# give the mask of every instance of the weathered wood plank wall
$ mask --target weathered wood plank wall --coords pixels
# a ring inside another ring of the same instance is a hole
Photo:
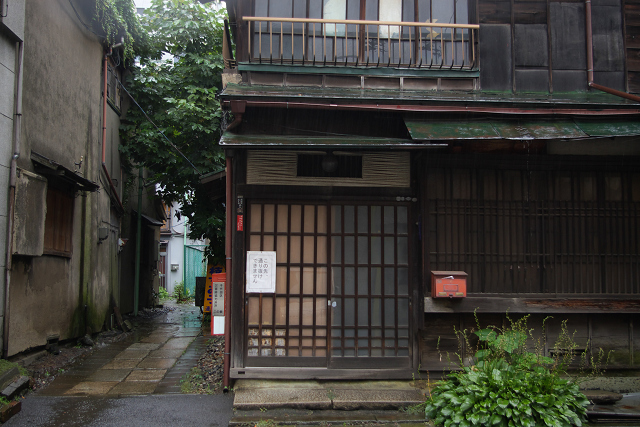
[[[574,352],[573,368],[580,368],[582,352],[590,363],[592,355],[596,361],[601,348],[609,362],[607,369],[621,369],[638,368],[640,364],[640,333],[637,324],[640,319],[640,315],[632,314],[580,314],[547,316],[543,314],[536,314],[529,317],[527,324],[532,330],[531,349],[537,349],[548,357],[566,349],[558,340],[562,330],[562,322],[566,320],[566,329],[577,346]],[[439,314],[426,314],[425,322],[427,327],[421,332],[420,351],[420,370],[434,371],[454,369],[460,360],[459,355],[463,355],[463,360],[468,362],[477,349],[477,341],[472,331],[479,329],[474,314]],[[478,320],[482,328],[489,326],[503,327],[510,325],[505,314],[478,314]],[[466,331],[469,340],[460,340],[455,331]],[[509,316],[515,320],[522,315],[513,315]]]
[[[503,0],[478,0],[478,19],[481,26],[480,34],[481,88],[487,90],[512,90],[518,92],[562,92],[587,90],[585,9],[583,0],[558,1],[552,0],[507,1]],[[622,6],[618,0],[593,2],[593,14],[592,23],[593,31],[594,79],[597,83],[620,90],[625,90],[625,56],[622,15]],[[627,43],[627,56],[629,63],[629,80],[640,81],[640,49],[632,47]],[[630,27],[635,22],[640,25],[637,11],[633,18],[627,19],[627,42],[630,34],[640,33],[640,27]],[[632,15],[635,6],[626,5],[626,16]],[[629,0],[637,3],[640,9],[640,0]]]
[[[625,28],[625,39],[627,67],[627,76],[628,90],[631,92],[640,93],[640,0],[625,0],[624,10]]]

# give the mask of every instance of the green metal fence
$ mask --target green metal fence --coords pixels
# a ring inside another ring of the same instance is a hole
[[[206,245],[184,245],[184,267],[183,271],[184,275],[183,279],[190,296],[195,295],[196,277],[202,277],[206,275],[206,258],[204,255]]]

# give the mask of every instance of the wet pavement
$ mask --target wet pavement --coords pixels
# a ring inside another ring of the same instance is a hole
[[[170,305],[175,310],[151,319],[131,319],[135,329],[130,336],[123,340],[96,350],[83,361],[55,379],[50,385],[36,394],[43,396],[108,396],[112,397],[138,395],[173,393],[180,393],[180,380],[197,362],[197,350],[202,348],[210,336],[204,335],[199,315],[199,308],[183,304]]]
[[[78,426],[83,425],[110,426],[121,425],[152,426],[227,426],[232,415],[233,395],[181,395],[180,381],[196,364],[206,348],[207,340],[211,338],[207,326],[201,324],[199,308],[192,305],[168,303],[175,310],[151,319],[131,318],[135,330],[125,339],[97,349],[82,361],[60,375],[45,388],[27,396],[22,402],[22,410],[3,425],[12,426]]]

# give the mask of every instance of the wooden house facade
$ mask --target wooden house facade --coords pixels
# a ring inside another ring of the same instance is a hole
[[[638,69],[640,5],[636,0],[544,1],[488,0],[227,0],[235,56],[227,49],[225,81],[229,82],[221,95],[227,126],[220,143],[227,153],[229,371],[231,378],[410,378],[415,371],[447,368],[446,352],[462,351],[454,331],[475,327],[474,311],[482,324],[502,325],[506,315],[532,315],[532,325],[549,315],[555,317],[544,325],[550,353],[562,320],[567,320],[580,348],[614,350],[612,365],[627,369],[640,364],[640,328],[633,328],[640,309],[640,107]],[[466,293],[441,297],[431,289],[433,271],[466,279]],[[274,279],[273,289],[257,290],[248,283],[262,273]],[[251,256],[261,253],[275,258],[264,270]]]

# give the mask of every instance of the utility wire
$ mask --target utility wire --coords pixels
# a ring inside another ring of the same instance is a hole
[[[97,33],[88,25],[83,21],[75,7],[71,0],[68,0],[68,1],[72,8],[75,13],[76,16],[80,23],[88,30],[95,35],[102,38],[103,36]]]
[[[147,119],[156,129],[173,148],[183,157],[196,172],[200,177],[202,174],[192,162],[174,145],[151,119],[146,112],[138,103],[134,97],[128,91],[120,80],[114,75],[114,77],[118,83],[126,93],[129,97],[141,111]]]

